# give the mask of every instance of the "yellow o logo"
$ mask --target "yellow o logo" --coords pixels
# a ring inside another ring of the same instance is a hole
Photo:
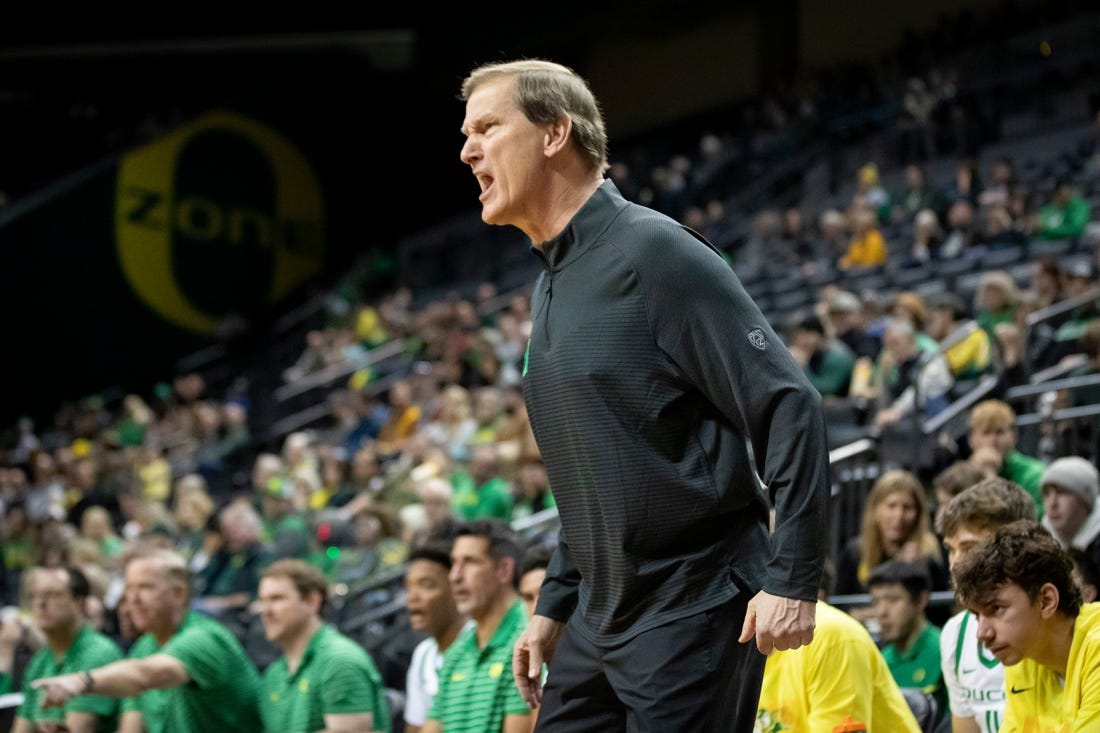
[[[229,258],[245,268],[252,262],[263,277],[256,294],[267,304],[277,303],[323,268],[325,219],[321,187],[308,161],[285,137],[265,125],[236,113],[220,111],[206,114],[162,138],[122,158],[116,183],[115,230],[121,270],[138,297],[166,320],[198,334],[212,335],[225,312],[195,304],[193,295],[226,288],[224,282],[209,285],[202,272],[215,272]],[[230,158],[219,160],[216,155],[202,161],[203,180],[181,187],[181,162],[199,141],[213,132],[260,151],[265,167],[263,184],[272,191],[269,206],[239,201],[219,190],[204,191],[210,180],[229,179],[239,175]],[[181,283],[180,261],[189,263],[190,281]],[[182,241],[189,251],[179,252]]]

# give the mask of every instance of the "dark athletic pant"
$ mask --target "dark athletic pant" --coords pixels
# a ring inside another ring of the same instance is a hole
[[[640,634],[618,647],[601,648],[589,643],[568,624],[560,638],[549,670],[535,733],[753,733],[766,656],[759,653],[754,640],[742,645],[738,641],[751,593],[743,592],[723,605]]]

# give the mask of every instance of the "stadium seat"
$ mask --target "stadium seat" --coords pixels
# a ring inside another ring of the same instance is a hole
[[[811,290],[803,287],[798,289],[778,294],[773,297],[772,304],[775,309],[781,311],[790,311],[798,309],[811,304],[814,294]]]
[[[1040,240],[1033,241],[1029,246],[1029,256],[1033,258],[1044,256],[1060,256],[1070,252],[1073,248],[1073,241],[1068,239],[1046,241]]]
[[[972,272],[977,268],[977,263],[970,259],[965,257],[955,257],[957,258],[947,259],[940,262],[937,268],[937,275],[941,278],[947,280],[951,280],[960,275]]]
[[[1033,264],[1030,260],[1019,263],[1008,268],[1008,271],[1019,288],[1026,288],[1031,284]]]
[[[775,278],[771,281],[771,293],[777,296],[805,292],[806,288],[805,280],[800,274],[797,273]]]
[[[844,284],[846,288],[855,292],[860,292],[866,290],[882,290],[890,285],[890,277],[883,271],[877,268],[873,270],[864,271],[850,275],[846,280]]]
[[[932,280],[927,280],[917,284],[913,289],[924,297],[927,298],[933,295],[947,291],[947,283],[941,279],[936,279]]]
[[[769,281],[765,279],[759,279],[748,281],[742,280],[742,283],[747,293],[755,300],[759,302],[760,299],[769,294],[771,290],[771,286]]]
[[[982,267],[985,269],[1003,269],[1016,264],[1023,260],[1026,255],[1024,247],[1016,245],[1013,246],[1001,247],[989,250],[982,258]]]
[[[971,302],[985,274],[984,272],[968,272],[970,273],[958,275],[954,283],[953,291],[967,303]]]
[[[892,271],[891,275],[891,279],[894,286],[903,289],[910,289],[919,284],[925,282],[932,280],[935,276],[935,267],[930,263],[921,263],[916,265],[902,268]]]

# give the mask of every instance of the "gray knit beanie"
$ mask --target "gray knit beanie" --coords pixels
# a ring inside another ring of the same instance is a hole
[[[1079,496],[1091,512],[1095,504],[1100,488],[1100,474],[1092,463],[1082,457],[1071,456],[1057,459],[1050,464],[1044,471],[1041,477],[1040,486],[1054,484]]]

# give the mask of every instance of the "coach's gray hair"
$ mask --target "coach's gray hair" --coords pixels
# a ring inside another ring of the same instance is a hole
[[[486,82],[503,77],[514,77],[514,102],[529,120],[537,124],[550,123],[564,116],[571,119],[573,129],[572,138],[591,170],[603,173],[608,169],[606,128],[598,102],[586,81],[572,69],[557,63],[535,59],[485,64],[473,70],[462,83],[460,98],[466,102],[476,89]]]

